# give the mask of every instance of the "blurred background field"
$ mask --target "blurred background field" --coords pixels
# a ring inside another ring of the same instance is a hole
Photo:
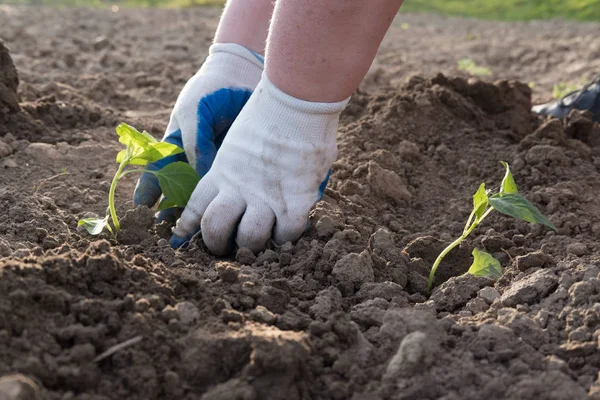
[[[402,10],[406,12],[431,12],[442,14],[473,17],[483,19],[512,20],[526,20],[559,18],[586,21],[600,21],[600,0],[405,0]]]
[[[445,15],[464,16],[482,19],[511,20],[520,21],[527,20],[560,18],[564,19],[584,21],[600,21],[600,0],[406,0],[401,11],[408,12],[427,12]],[[205,6],[221,6],[225,0],[84,0],[0,0],[0,4],[17,4],[63,6],[103,7],[116,5],[131,7],[182,7]]]

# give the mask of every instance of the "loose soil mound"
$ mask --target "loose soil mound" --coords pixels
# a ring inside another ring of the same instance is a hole
[[[167,245],[168,226],[153,226],[153,212],[143,208],[127,211],[134,178],[125,181],[119,197],[124,230],[117,242],[107,236],[96,240],[77,230],[77,220],[88,213],[103,214],[117,145],[110,132],[116,119],[128,116],[80,87],[47,86],[33,79],[20,88],[21,106],[1,108],[0,119],[27,121],[0,133],[0,377],[0,393],[21,392],[21,399],[192,399],[564,399],[600,398],[599,370],[600,296],[600,128],[587,113],[575,112],[565,121],[539,119],[531,114],[531,90],[523,83],[502,81],[491,83],[439,76],[411,78],[403,87],[379,87],[376,93],[357,92],[342,117],[339,138],[340,155],[324,198],[311,214],[311,229],[296,243],[268,249],[256,256],[246,249],[227,259],[211,257],[198,238],[186,251],[175,251]],[[500,184],[504,172],[499,160],[510,162],[521,192],[555,222],[558,232],[492,214],[461,249],[454,250],[440,267],[435,290],[430,295],[425,288],[428,269],[441,249],[460,233],[471,206],[471,196],[483,180],[491,187]],[[505,272],[499,282],[463,275],[471,263],[470,252],[476,245],[500,259]],[[10,65],[1,52],[0,89],[10,87]],[[27,96],[34,91],[56,93],[56,103]],[[137,113],[132,123],[151,130],[152,118]],[[23,126],[44,126],[40,138]]]

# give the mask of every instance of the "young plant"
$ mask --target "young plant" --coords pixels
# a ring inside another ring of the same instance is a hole
[[[482,183],[473,197],[473,209],[465,225],[462,235],[442,251],[435,261],[431,269],[428,282],[428,289],[432,288],[436,270],[445,256],[464,240],[494,209],[506,215],[532,223],[542,224],[556,230],[552,222],[539,211],[534,205],[518,194],[518,189],[507,162],[501,161],[506,170],[506,172],[498,193],[492,194],[484,188],[486,183]],[[489,254],[476,249],[473,251],[474,261],[468,272],[477,276],[486,276],[496,279],[500,277],[502,273],[500,263]]]
[[[464,71],[473,76],[485,77],[493,75],[492,71],[487,67],[481,66],[477,64],[472,60],[467,58],[458,60],[458,66],[459,70]]]
[[[139,169],[133,169],[125,170],[125,168],[132,165],[141,166],[158,161],[166,157],[182,153],[184,149],[172,144],[158,141],[146,131],[140,132],[133,127],[122,122],[116,129],[120,142],[127,147],[118,153],[116,160],[119,165],[110,186],[107,212],[105,218],[85,218],[78,221],[78,226],[82,226],[92,235],[99,235],[106,227],[113,235],[121,229],[115,206],[115,195],[117,184],[121,178],[130,173],[140,173],[147,172],[156,176],[164,197],[158,206],[158,210],[174,207],[184,207],[189,199],[200,178],[189,164],[182,162],[171,163],[159,170]],[[114,227],[114,232],[109,223],[109,218]]]

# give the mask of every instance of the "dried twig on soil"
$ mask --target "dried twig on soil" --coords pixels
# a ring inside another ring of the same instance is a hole
[[[98,362],[116,353],[117,352],[140,342],[144,338],[141,336],[137,336],[123,342],[113,346],[108,349],[99,355],[94,359],[94,362]]]
[[[41,188],[44,184],[52,180],[65,175],[69,175],[69,173],[68,171],[64,171],[60,173],[44,179],[40,181],[35,190],[34,193],[37,193]]]

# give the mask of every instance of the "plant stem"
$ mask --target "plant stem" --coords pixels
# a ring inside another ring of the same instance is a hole
[[[120,176],[120,178],[130,173],[143,173],[147,172],[156,175],[155,171],[153,171],[145,169],[134,169],[130,170],[127,170],[122,172]]]
[[[463,234],[467,232],[469,229],[471,225],[472,220],[473,222],[473,217],[476,215],[475,210],[473,210],[469,216],[469,217],[466,224],[465,223],[465,227],[463,231]]]
[[[115,193],[117,184],[121,176],[123,169],[126,165],[125,159],[120,164],[115,174],[110,187],[109,196],[109,207],[112,221],[116,231],[118,232],[120,230],[120,226],[118,218],[116,213],[115,200]]]
[[[434,263],[431,269],[428,281],[427,289],[429,290],[432,287],[436,271],[442,260],[450,251],[461,243],[495,208],[491,207],[486,210],[486,212],[479,218],[474,218],[476,219],[471,223],[474,213],[473,211],[468,220],[462,235],[443,250],[437,258]]]
[[[453,242],[442,251],[435,261],[431,269],[428,281],[427,289],[429,290],[432,287],[436,271],[443,258],[455,247],[461,243],[465,239],[468,234],[463,233],[458,239]]]

